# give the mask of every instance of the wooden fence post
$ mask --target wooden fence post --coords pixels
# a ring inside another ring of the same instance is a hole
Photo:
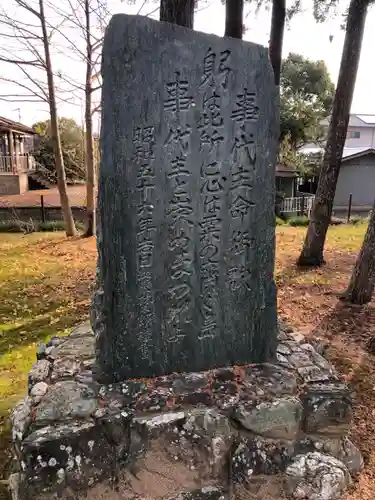
[[[348,224],[350,222],[352,206],[352,193],[350,193],[349,198],[348,207],[347,220]]]
[[[305,212],[305,197],[303,194],[300,199],[300,215],[303,216]]]
[[[45,212],[44,201],[44,197],[45,196],[41,195],[41,218],[43,223],[45,223]]]

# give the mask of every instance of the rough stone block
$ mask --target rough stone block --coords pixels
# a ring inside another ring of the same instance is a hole
[[[282,439],[291,440],[295,439],[300,430],[303,410],[301,402],[298,398],[289,397],[277,399],[271,402],[264,402],[257,405],[239,405],[233,409],[233,417],[244,427],[255,434],[275,439]]]
[[[346,467],[342,462],[331,456],[316,452],[305,455],[300,455],[295,457],[292,464],[287,467],[286,471],[288,492],[291,499],[330,500],[336,500],[340,498],[351,482],[350,475]]]
[[[302,398],[304,409],[304,431],[308,434],[323,434],[333,436],[341,436],[346,435],[349,431],[352,420],[352,403],[349,391],[346,385],[341,383],[329,383],[325,384],[309,384]]]
[[[103,427],[90,422],[78,424],[73,423],[56,426],[50,426],[37,430],[26,438],[23,442],[23,457],[22,468],[24,476],[23,486],[27,491],[30,497],[37,492],[59,489],[63,490],[67,486],[73,489],[87,489],[100,479],[114,476],[116,469],[116,454],[115,447],[118,443],[110,442]]]
[[[98,405],[97,394],[87,386],[74,381],[66,381],[64,382],[59,382],[49,387],[46,395],[36,408],[35,413],[35,425],[40,426],[55,422],[61,421],[68,418],[87,418],[95,411]]]

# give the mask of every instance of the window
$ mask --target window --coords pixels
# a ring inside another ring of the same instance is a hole
[[[353,139],[359,139],[360,137],[360,131],[349,131],[348,134],[348,138]]]

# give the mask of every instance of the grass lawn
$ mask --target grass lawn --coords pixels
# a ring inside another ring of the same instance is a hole
[[[0,480],[7,478],[10,462],[9,411],[26,392],[27,373],[35,359],[36,344],[52,335],[67,333],[72,326],[87,318],[95,271],[96,249],[94,240],[66,240],[62,234],[34,234],[26,236],[0,234]],[[338,301],[336,294],[344,290],[347,284],[356,255],[361,245],[365,229],[365,225],[332,227],[329,232],[326,255],[327,265],[318,270],[304,271],[297,270],[295,263],[306,228],[277,227],[277,250],[276,279],[279,291],[279,315],[307,335],[321,338],[329,347],[329,356],[350,384],[355,402],[355,425],[353,431],[353,439],[362,449],[366,462],[366,468],[346,500],[364,500],[372,498],[375,491],[375,357],[366,352],[365,345],[367,339],[375,334],[375,312],[374,303],[362,308],[345,306]],[[0,498],[5,498],[5,491],[0,490]]]

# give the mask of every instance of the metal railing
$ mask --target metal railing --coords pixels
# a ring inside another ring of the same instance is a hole
[[[35,158],[31,155],[0,155],[0,174],[14,174],[25,173],[31,171],[35,169]]]
[[[281,212],[288,213],[305,214],[309,216],[312,209],[313,204],[315,196],[302,196],[298,197],[284,198],[281,204]]]

